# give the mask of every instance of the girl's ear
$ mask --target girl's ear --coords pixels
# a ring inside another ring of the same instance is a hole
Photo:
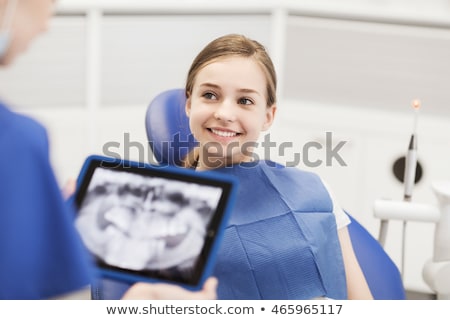
[[[186,98],[185,107],[185,111],[188,118],[190,116],[191,106],[191,99],[189,95],[187,99]]]
[[[268,130],[271,126],[274,120],[277,108],[275,104],[273,104],[273,105],[266,109],[266,120],[263,125],[262,130],[263,131],[264,131]]]

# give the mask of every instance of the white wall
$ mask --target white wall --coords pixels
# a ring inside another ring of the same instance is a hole
[[[419,159],[424,168],[423,180],[414,189],[414,201],[436,203],[429,184],[435,179],[450,179],[448,165],[450,154],[450,93],[448,86],[450,75],[450,1],[330,1],[227,1],[222,3],[207,1],[97,1],[61,0],[49,32],[37,40],[33,48],[22,57],[14,67],[0,73],[0,96],[18,106],[18,110],[33,115],[48,126],[52,147],[51,154],[60,184],[76,176],[85,157],[91,153],[103,153],[105,144],[110,141],[121,142],[120,156],[140,160],[148,160],[147,147],[143,155],[136,147],[123,151],[125,135],[146,147],[144,116],[148,103],[158,93],[166,89],[183,86],[187,70],[195,54],[208,42],[219,35],[235,32],[245,34],[260,41],[269,48],[278,70],[280,86],[278,119],[271,133],[273,141],[292,142],[293,146],[284,157],[272,149],[271,158],[284,162],[291,161],[307,142],[314,141],[324,144],[326,132],[332,132],[335,143],[348,141],[340,153],[348,166],[333,165],[306,169],[319,172],[329,183],[343,206],[376,236],[379,222],[373,217],[372,206],[375,199],[385,197],[401,200],[403,187],[392,175],[392,163],[399,157],[404,155],[413,124],[411,101],[418,97],[422,102],[419,123]],[[410,223],[407,227],[405,286],[411,290],[429,291],[421,276],[422,266],[432,253],[433,226],[429,224]],[[387,250],[400,267],[401,224],[397,222],[390,224]],[[324,159],[324,153],[311,154],[313,159]]]

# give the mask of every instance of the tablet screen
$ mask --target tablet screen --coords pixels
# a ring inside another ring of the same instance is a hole
[[[182,171],[165,168],[153,167],[133,166],[97,160],[90,160],[76,195],[76,201],[78,212],[75,223],[85,245],[95,259],[96,264],[102,269],[120,277],[135,276],[142,278],[161,279],[191,285],[197,284],[206,266],[215,238],[223,219],[231,188],[231,182],[201,175],[188,174],[186,168]]]

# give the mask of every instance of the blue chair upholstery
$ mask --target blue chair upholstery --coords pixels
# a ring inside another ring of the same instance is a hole
[[[189,121],[185,112],[185,94],[183,89],[173,89],[161,93],[153,99],[147,110],[145,124],[148,139],[156,160],[161,164],[179,165],[184,156],[195,146],[196,142],[189,129]],[[396,300],[405,299],[405,292],[400,273],[397,267],[378,242],[369,232],[350,215],[351,223],[348,227],[355,253],[375,299],[382,300]]]
[[[163,92],[154,98],[147,109],[145,122],[147,134],[151,149],[157,162],[161,164],[180,165],[182,160],[187,154],[197,143],[190,132],[188,119],[185,112],[185,93],[184,89],[174,89]]]
[[[348,227],[354,250],[362,270],[365,276],[374,298],[378,300],[402,300],[406,298],[405,292],[400,272],[398,268],[387,254],[379,242],[353,217],[349,214],[352,223]]]

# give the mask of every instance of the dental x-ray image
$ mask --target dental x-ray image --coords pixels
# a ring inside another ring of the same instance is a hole
[[[97,167],[93,174],[78,212],[75,223],[87,248],[98,259],[97,263],[114,268],[127,270],[140,275],[185,281],[191,277],[194,268],[204,246],[207,230],[222,194],[220,187],[158,177],[146,176],[131,172],[113,170]]]

